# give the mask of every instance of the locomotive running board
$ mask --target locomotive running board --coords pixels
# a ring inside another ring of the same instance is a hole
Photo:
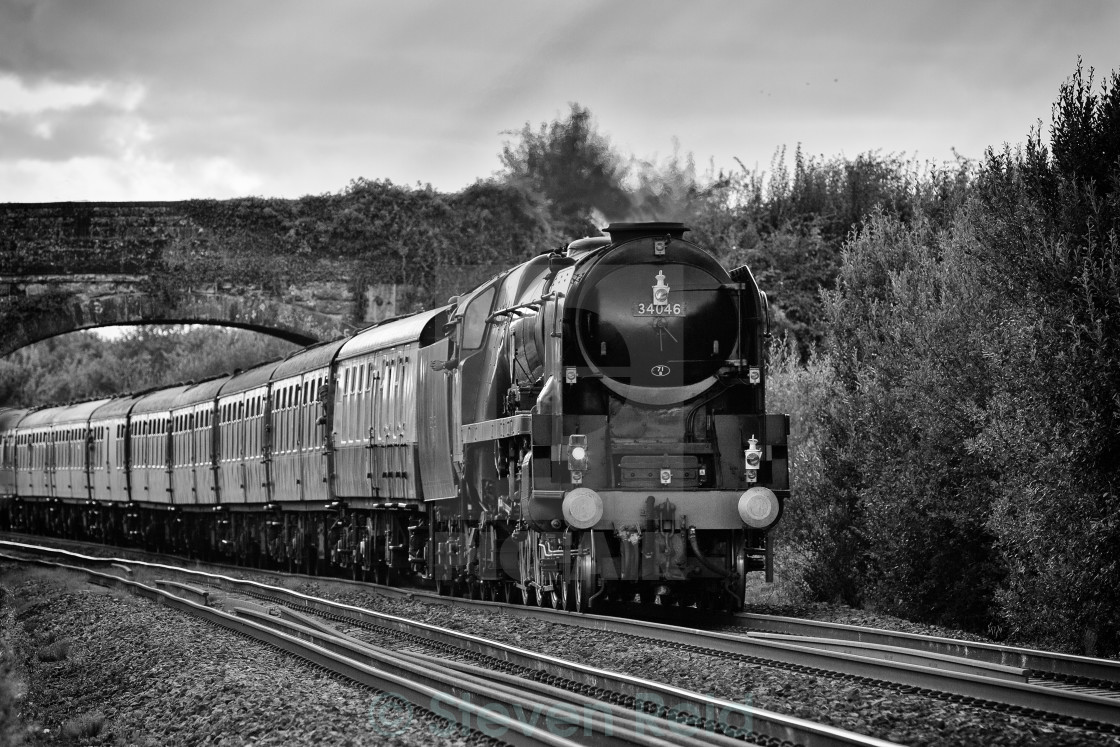
[[[531,414],[525,413],[502,418],[464,425],[461,427],[462,439],[464,444],[488,441],[522,435],[531,435],[533,419]]]

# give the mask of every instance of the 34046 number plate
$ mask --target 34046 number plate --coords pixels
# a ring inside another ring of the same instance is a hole
[[[632,305],[632,316],[664,317],[684,317],[687,313],[687,304],[681,303],[658,304],[638,302]]]

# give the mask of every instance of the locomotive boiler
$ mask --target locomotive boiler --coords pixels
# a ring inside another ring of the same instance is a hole
[[[583,610],[607,600],[739,608],[748,572],[773,573],[770,535],[788,495],[787,416],[765,411],[766,298],[745,266],[728,272],[677,223],[614,223],[599,237],[582,239],[506,271],[439,308],[381,323],[345,339],[313,346],[282,361],[199,384],[49,410],[0,412],[5,520],[16,527],[116,541],[140,541],[203,555],[236,554],[245,559],[313,570],[329,565],[385,582],[424,579],[443,591]],[[53,477],[64,462],[69,482],[64,490]]]

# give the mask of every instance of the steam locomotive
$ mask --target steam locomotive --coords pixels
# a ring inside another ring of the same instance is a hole
[[[786,415],[766,413],[764,354],[769,322],[766,299],[746,266],[727,272],[707,250],[685,239],[683,223],[611,223],[603,237],[585,238],[511,268],[442,307],[393,319],[244,372],[134,395],[31,410],[0,409],[0,527],[309,571],[328,572],[391,583],[422,579],[442,592],[584,610],[609,599],[739,609],[748,571],[774,572],[770,536],[789,494]]]

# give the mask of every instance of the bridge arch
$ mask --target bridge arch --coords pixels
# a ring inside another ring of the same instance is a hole
[[[0,357],[43,338],[113,324],[180,323],[216,324],[258,330],[300,343],[332,339],[406,311],[429,307],[495,273],[487,263],[456,265],[454,272],[417,273],[409,261],[425,251],[410,234],[402,233],[391,240],[380,233],[364,233],[341,242],[321,235],[319,203],[249,198],[229,201],[0,204]]]
[[[5,356],[22,347],[50,337],[80,330],[115,325],[146,324],[208,324],[244,328],[272,335],[302,345],[333,339],[353,332],[356,326],[347,322],[342,317],[293,304],[260,291],[237,289],[233,292],[186,292],[169,299],[166,294],[146,292],[135,287],[107,292],[92,293],[71,278],[64,289],[55,287],[28,294],[7,297],[3,316],[7,318],[0,348],[0,356]]]

